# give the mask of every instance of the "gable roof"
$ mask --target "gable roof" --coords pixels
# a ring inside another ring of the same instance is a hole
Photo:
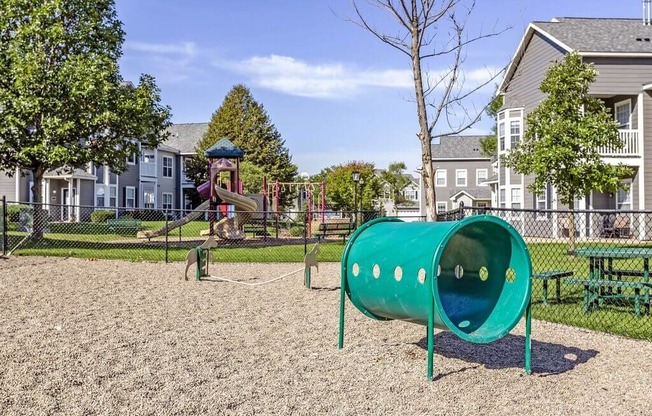
[[[580,55],[588,57],[606,56],[623,57],[652,57],[652,25],[644,25],[642,19],[624,18],[594,18],[560,17],[548,22],[536,21],[529,24],[500,85],[499,91],[503,93],[505,87],[514,74],[532,37],[537,32],[566,52],[577,51]]]
[[[491,189],[486,186],[480,186],[478,187],[470,187],[462,189],[457,188],[450,191],[450,195],[449,199],[453,200],[462,194],[466,195],[470,198],[474,200],[491,200]]]
[[[468,136],[444,136],[440,138],[439,143],[434,143],[431,145],[432,153],[432,160],[449,159],[483,159],[490,160],[490,158],[481,154],[480,140],[488,136],[472,135]]]
[[[208,123],[184,123],[170,125],[167,130],[170,134],[165,143],[168,146],[179,150],[181,154],[195,154],[195,147],[196,145],[208,130]]]

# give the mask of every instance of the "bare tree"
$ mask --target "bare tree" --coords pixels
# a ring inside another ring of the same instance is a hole
[[[466,24],[476,5],[475,0],[363,0],[367,5],[390,14],[400,27],[396,34],[387,34],[378,29],[368,20],[371,10],[363,12],[360,6],[362,0],[351,0],[358,18],[353,22],[371,33],[383,42],[409,57],[412,66],[419,127],[418,137],[421,143],[422,159],[422,175],[425,194],[427,221],[436,221],[434,176],[431,145],[433,138],[449,135],[460,134],[479,121],[488,103],[478,107],[466,100],[480,89],[492,83],[502,70],[491,74],[489,68],[487,78],[468,89],[465,85],[466,78],[463,69],[466,58],[466,47],[480,40],[499,35],[508,29],[496,30],[495,26],[491,31],[485,33],[481,28],[478,34],[469,37]],[[444,70],[435,74],[423,69],[425,60],[435,60]]]

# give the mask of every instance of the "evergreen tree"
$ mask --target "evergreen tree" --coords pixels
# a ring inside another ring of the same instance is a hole
[[[245,153],[243,160],[261,169],[269,184],[275,181],[291,182],[297,173],[297,167],[293,164],[288,149],[284,146],[285,142],[270,119],[263,106],[255,100],[246,86],[240,84],[233,87],[226,96],[222,104],[212,116],[207,132],[196,146],[196,155],[185,164],[188,177],[194,180],[197,186],[208,179],[207,164],[204,152],[223,137],[228,138]],[[281,205],[287,205],[292,196],[288,190],[280,196]],[[258,180],[262,183],[262,177]]]

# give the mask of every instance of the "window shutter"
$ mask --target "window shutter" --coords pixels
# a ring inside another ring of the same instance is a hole
[[[134,196],[134,208],[138,208],[139,207],[138,200],[139,193],[138,191],[138,187],[135,187]]]

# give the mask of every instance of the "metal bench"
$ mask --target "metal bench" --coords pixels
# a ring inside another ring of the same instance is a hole
[[[109,230],[117,234],[133,234],[137,233],[140,229],[141,225],[141,220],[134,219],[130,218],[120,218],[118,219],[108,219],[106,222],[108,226]]]
[[[345,222],[325,222],[319,224],[319,239],[325,238],[328,236],[342,236],[343,240],[353,232],[355,228],[353,223],[350,220]]]
[[[548,281],[554,278],[555,282],[555,296],[557,303],[561,302],[560,286],[560,282],[561,278],[573,276],[573,271],[553,270],[545,271],[533,274],[532,279],[542,280],[543,284],[543,304],[548,306]]]
[[[634,299],[634,309],[636,316],[640,316],[641,312],[641,303],[645,308],[645,314],[650,314],[650,304],[649,291],[652,287],[652,282],[625,281],[604,279],[565,279],[563,283],[574,285],[584,286],[584,293],[583,310],[585,314],[592,310],[596,310],[605,299]],[[623,294],[621,290],[626,288],[633,289],[634,295]],[[621,289],[616,293],[604,291],[605,288],[617,288]],[[640,291],[645,290],[643,294]]]

